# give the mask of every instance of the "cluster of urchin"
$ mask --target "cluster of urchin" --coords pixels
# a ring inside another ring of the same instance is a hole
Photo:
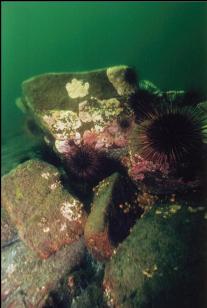
[[[199,160],[202,152],[203,143],[203,139],[206,138],[205,133],[207,119],[197,105],[198,101],[198,96],[187,93],[182,100],[174,101],[170,101],[164,96],[158,96],[151,94],[146,91],[139,91],[136,96],[132,107],[137,117],[137,128],[132,141],[139,154],[145,159],[161,165],[167,163],[171,166],[175,167],[184,164],[189,164]],[[83,144],[78,146],[69,139],[70,149],[64,156],[66,170],[78,179],[90,183],[97,182],[111,172],[116,169],[115,164],[107,160],[106,156],[88,145]],[[123,121],[122,126],[129,125],[127,121]]]

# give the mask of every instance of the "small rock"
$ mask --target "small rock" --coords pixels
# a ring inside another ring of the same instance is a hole
[[[137,199],[137,190],[127,177],[122,176],[118,173],[115,173],[101,181],[95,189],[94,198],[91,211],[89,215],[85,226],[84,233],[86,244],[96,258],[100,260],[105,260],[111,257],[115,250],[115,249],[119,242],[123,241],[125,237],[130,233],[130,229],[142,213],[142,209],[138,206]]]
[[[29,160],[16,168],[2,178],[2,201],[10,216],[11,220],[16,226],[18,230],[20,238],[31,248],[36,251],[41,258],[46,258],[59,249],[65,244],[69,244],[77,240],[83,234],[83,230],[86,218],[86,215],[82,204],[65,190],[62,185],[60,179],[60,174],[57,168],[49,164],[39,160]]]

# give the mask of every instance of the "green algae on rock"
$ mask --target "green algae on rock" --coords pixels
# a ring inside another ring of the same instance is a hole
[[[82,240],[80,240],[70,246],[66,246],[46,260],[41,260],[37,258],[34,252],[27,248],[23,242],[21,241],[6,248],[2,251],[2,291],[1,289],[2,297],[2,307],[7,308],[11,307],[18,308],[29,307],[42,308],[44,305],[50,293],[57,288],[61,279],[66,275],[72,271],[75,266],[79,266],[85,254],[85,247]]]
[[[130,229],[138,218],[140,217],[142,210],[139,206],[137,200],[137,188],[131,183],[130,179],[118,173],[115,173],[100,182],[98,186],[94,190],[94,197],[91,210],[86,223],[84,231],[84,235],[87,247],[90,249],[95,257],[100,260],[106,260],[111,257],[118,243],[124,240],[124,238],[130,233]]]
[[[62,185],[60,179],[60,174],[57,168],[49,164],[39,160],[29,160],[16,168],[2,178],[2,202],[9,214],[12,222],[16,225],[20,237],[30,247],[37,252],[41,258],[46,258],[59,249],[65,244],[69,244],[79,239],[83,232],[86,216],[84,209],[82,204],[65,190]]]
[[[114,183],[119,175],[116,173],[111,176],[103,180],[98,186],[95,191],[95,195],[90,213],[87,220],[84,231],[84,235],[86,242],[87,246],[97,258],[102,259],[106,259],[110,257],[113,252],[113,246],[110,241],[108,231],[109,233],[108,227],[109,229],[108,222],[108,217],[112,200],[112,195],[113,187]]]
[[[187,308],[200,307],[204,308],[205,294],[206,263],[207,257],[206,237],[207,225],[205,217],[206,209],[203,207],[193,208],[177,204],[167,205],[167,203],[154,207],[138,221],[127,238],[118,248],[116,254],[106,266],[104,282],[105,292],[110,307],[136,308],[151,307],[159,308],[170,307],[179,307]]]

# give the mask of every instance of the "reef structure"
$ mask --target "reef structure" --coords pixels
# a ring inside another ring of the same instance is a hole
[[[23,96],[15,102],[28,118],[30,131],[43,141],[48,150],[43,159],[28,159],[2,178],[2,202],[6,216],[2,218],[11,230],[9,237],[5,236],[5,244],[14,235],[23,242],[11,244],[27,255],[32,250],[32,262],[38,265],[36,258],[44,261],[50,267],[50,260],[57,262],[58,255],[84,240],[90,254],[96,259],[107,264],[103,283],[107,305],[111,307],[147,307],[152,304],[156,307],[169,307],[169,301],[175,306],[175,299],[181,296],[182,308],[191,303],[202,306],[204,300],[202,296],[202,271],[205,266],[206,246],[202,246],[206,225],[206,197],[201,194],[202,184],[204,188],[206,169],[202,168],[206,155],[206,130],[207,124],[206,103],[197,95],[183,91],[162,91],[148,80],[138,80],[134,70],[127,66],[122,65],[83,73],[50,73],[36,76],[22,83]],[[4,279],[5,308],[9,307],[15,295],[15,290],[7,300],[10,268]],[[40,308],[48,297],[48,290],[57,288],[53,283],[41,297],[41,305],[36,304],[40,293],[35,294],[34,304]],[[75,295],[74,280],[72,276],[67,283]],[[21,279],[20,288],[29,295],[29,289]],[[5,267],[7,257],[13,254],[12,245],[5,253]],[[192,288],[197,282],[200,289],[192,296]],[[14,267],[22,266],[19,257]],[[61,279],[61,275],[55,276],[55,283]],[[192,252],[190,242],[191,238],[193,242]],[[178,136],[174,140],[174,131]],[[81,245],[81,257],[84,249]],[[184,280],[187,287],[182,287]]]

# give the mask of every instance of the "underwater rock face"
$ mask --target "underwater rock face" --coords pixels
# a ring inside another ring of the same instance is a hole
[[[106,260],[110,258],[114,252],[119,242],[122,242],[128,235],[132,226],[134,225],[135,221],[139,218],[143,211],[139,206],[138,201],[138,195],[136,187],[132,184],[128,178],[118,173],[115,173],[100,182],[98,186],[94,190],[94,197],[91,210],[86,223],[84,231],[84,236],[86,241],[86,245],[95,257],[100,260]]]
[[[18,238],[18,236],[17,231],[15,227],[12,223],[8,214],[4,208],[2,206],[1,208],[1,247],[5,247],[9,245],[13,242],[17,240]]]
[[[41,258],[47,258],[53,253],[61,248],[65,244],[69,244],[78,240],[83,233],[86,215],[83,209],[83,205],[66,191],[63,187],[60,181],[60,174],[57,168],[49,164],[39,160],[29,160],[16,168],[2,178],[2,202],[9,214],[12,222],[16,225],[20,238],[31,248],[36,251]]]
[[[43,307],[51,291],[58,287],[58,283],[63,276],[68,274],[74,267],[79,265],[85,254],[85,248],[82,240],[78,240],[77,242],[69,246],[65,246],[59,251],[48,259],[44,260],[39,259],[31,250],[26,247],[22,241],[20,241],[6,248],[2,252],[2,282],[1,299],[2,307],[5,308],[30,307],[39,308]]]
[[[204,308],[206,303],[205,287],[207,254],[206,239],[207,229],[206,208],[202,206],[198,207],[184,206],[177,204],[168,205],[162,204],[154,207],[138,221],[127,238],[118,248],[116,254],[106,266],[104,282],[105,293],[108,299],[110,307],[136,308],[151,307],[160,308],[169,307],[190,308],[197,307]]]
[[[132,128],[133,118],[133,113],[130,107],[129,102],[131,97],[137,90],[135,71],[127,66],[118,66],[82,73],[50,73],[37,76],[23,82],[23,97],[18,99],[18,106],[25,112],[32,115],[45,134],[45,141],[59,154],[64,153],[65,140],[72,140],[78,145],[82,144],[91,145],[96,149],[106,150],[111,149],[117,149],[125,147],[127,143],[127,136]],[[130,125],[126,128],[119,123],[123,116],[128,119]]]
[[[61,158],[72,167],[72,171],[77,168],[74,164],[74,144],[81,152],[84,147],[89,147],[99,155],[103,153],[109,157],[118,160],[128,171],[129,176],[136,182],[139,188],[144,189],[151,193],[161,194],[166,193],[170,194],[175,192],[198,187],[200,184],[197,178],[198,169],[196,161],[192,173],[189,177],[185,166],[177,171],[170,167],[168,162],[161,163],[142,156],[141,150],[145,149],[145,143],[140,150],[139,129],[146,118],[152,112],[159,113],[162,107],[169,111],[169,106],[177,105],[179,109],[187,105],[196,106],[199,98],[181,90],[162,91],[151,82],[147,80],[141,80],[137,83],[135,70],[124,65],[80,73],[53,73],[43,74],[24,81],[22,85],[23,95],[17,101],[18,107],[32,119],[42,131],[45,143]],[[92,167],[101,169],[99,165],[95,163]],[[74,173],[78,176],[87,170]],[[163,133],[161,143],[165,145]],[[153,149],[150,158],[154,157]]]

